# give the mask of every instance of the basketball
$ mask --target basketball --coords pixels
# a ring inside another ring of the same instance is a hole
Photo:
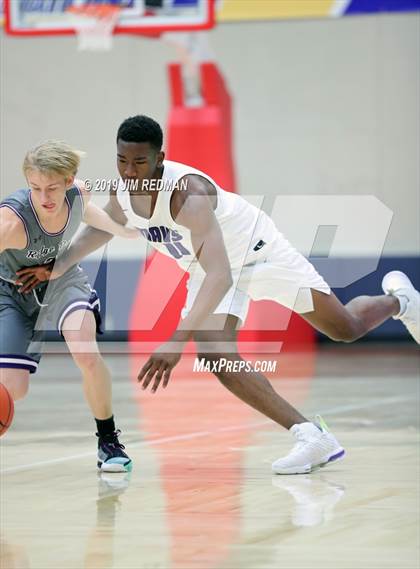
[[[14,413],[14,403],[12,398],[8,391],[4,385],[0,383],[0,437],[7,431],[11,424],[13,419]]]

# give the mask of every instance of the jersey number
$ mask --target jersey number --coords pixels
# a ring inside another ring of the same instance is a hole
[[[183,257],[185,255],[190,255],[190,252],[183,246],[181,242],[175,242],[171,243],[164,243],[165,246],[169,252],[175,259],[179,259]]]

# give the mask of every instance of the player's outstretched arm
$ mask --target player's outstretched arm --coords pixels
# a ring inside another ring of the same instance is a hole
[[[27,268],[17,271],[17,276],[22,285],[20,292],[28,293],[36,286],[43,281],[60,277],[69,269],[91,253],[104,245],[112,239],[114,235],[87,225],[76,237],[67,251],[52,265],[48,267],[44,266],[36,266]],[[123,225],[127,222],[127,219],[122,211],[115,194],[111,194],[110,199],[104,210],[116,223]],[[85,206],[88,202],[86,199]],[[36,276],[36,280],[32,279]]]
[[[177,217],[177,223],[186,227],[190,230],[192,243],[196,257],[206,275],[187,317],[181,321],[174,336],[181,341],[188,341],[192,335],[216,308],[232,285],[231,267],[226,250],[221,229],[215,215],[208,195],[201,186],[204,182],[192,176],[193,183],[189,180],[190,195],[185,201]]]
[[[132,239],[139,238],[141,233],[135,228],[122,225],[113,220],[108,213],[91,202],[86,205],[85,209],[83,221],[88,225],[95,228],[113,234],[111,235]]]
[[[182,203],[176,219],[177,223],[186,227],[190,230],[193,247],[197,258],[206,275],[188,315],[180,324],[170,340],[158,348],[151,356],[143,367],[139,374],[138,379],[144,390],[153,381],[152,392],[156,391],[162,379],[164,388],[168,384],[171,372],[180,359],[184,345],[205,320],[213,312],[232,285],[232,278],[230,265],[223,239],[222,231],[214,214],[210,200],[203,186],[203,182],[192,176],[188,186],[188,197],[178,197]]]
[[[111,233],[98,229],[88,225],[76,236],[70,247],[57,261],[54,267],[53,276],[58,277],[65,273],[69,268],[78,263],[89,254],[103,246],[114,237]],[[103,211],[115,222],[123,226],[127,223],[127,219],[122,210],[118,202],[117,197],[115,192],[111,192],[110,198]]]

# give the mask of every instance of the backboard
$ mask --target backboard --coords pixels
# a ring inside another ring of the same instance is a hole
[[[104,4],[117,6],[121,9],[114,33],[158,33],[170,31],[190,31],[208,29],[214,26],[214,0],[4,0],[5,20],[5,28],[8,34],[26,36],[74,34],[84,21],[83,17],[71,12],[71,8],[78,8],[82,6]]]

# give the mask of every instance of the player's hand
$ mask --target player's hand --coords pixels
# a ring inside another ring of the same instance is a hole
[[[38,265],[21,269],[16,272],[17,277],[17,281],[20,286],[17,292],[28,294],[41,283],[57,277],[59,275],[52,275],[53,264],[51,263],[44,265]]]
[[[174,352],[174,342],[167,342],[161,346],[150,356],[148,360],[142,368],[138,376],[138,382],[142,384],[142,389],[146,389],[153,380],[151,392],[155,393],[163,379],[162,387],[166,388],[168,384],[172,370],[180,360],[182,350]]]

